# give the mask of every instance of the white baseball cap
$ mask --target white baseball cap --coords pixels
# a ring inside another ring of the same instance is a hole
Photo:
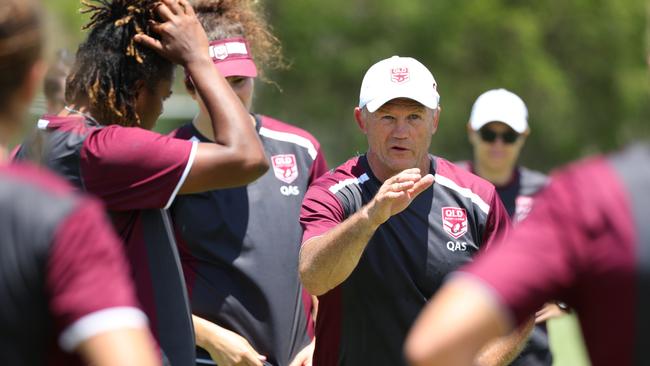
[[[406,98],[414,100],[432,109],[438,108],[439,98],[436,81],[430,71],[421,63],[413,58],[393,56],[378,62],[369,68],[363,79],[360,92],[359,108],[366,107],[369,112],[373,113],[388,101],[398,98]]]
[[[528,128],[528,121],[527,123],[528,114],[527,107],[521,98],[515,94],[502,88],[490,90],[480,95],[475,102],[472,108],[470,119],[470,126],[475,132],[488,123],[493,122],[501,122],[506,124],[518,133],[524,133]]]

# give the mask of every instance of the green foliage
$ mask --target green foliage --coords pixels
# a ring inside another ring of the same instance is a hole
[[[267,3],[272,23],[285,46],[285,55],[294,62],[290,71],[270,75],[285,89],[281,94],[272,87],[264,87],[258,94],[257,109],[286,118],[307,127],[321,139],[332,163],[338,163],[355,151],[364,151],[365,143],[352,118],[352,111],[358,100],[358,92],[363,73],[373,62],[395,54],[413,56],[429,66],[438,81],[443,105],[440,128],[432,144],[433,153],[454,159],[469,158],[471,154],[466,138],[465,127],[473,101],[481,93],[490,88],[505,87],[518,93],[528,103],[532,133],[523,156],[524,163],[537,168],[546,169],[589,152],[609,150],[632,138],[649,135],[648,122],[650,114],[647,73],[644,54],[645,0],[607,1],[556,0],[540,2],[515,0],[409,1],[332,0],[325,2],[286,0]]]
[[[463,159],[471,156],[465,127],[473,101],[481,93],[490,88],[505,87],[519,94],[528,103],[532,132],[522,158],[525,165],[544,170],[588,153],[610,150],[633,138],[650,137],[649,81],[645,54],[646,0],[611,1],[607,0],[470,0],[448,1],[416,0],[397,1],[379,0],[274,0],[265,3],[268,14],[292,67],[285,71],[269,71],[269,77],[280,86],[258,82],[255,110],[292,122],[309,130],[321,141],[330,164],[334,166],[356,152],[365,152],[365,142],[352,117],[363,73],[372,63],[395,54],[416,57],[431,69],[439,84],[443,107],[440,128],[432,143],[432,153],[452,159]],[[78,14],[79,2],[72,0],[45,0],[46,8],[59,26],[56,39],[72,48],[83,36],[78,29],[84,22]]]

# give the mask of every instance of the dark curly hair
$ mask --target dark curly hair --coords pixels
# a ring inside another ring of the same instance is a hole
[[[157,37],[150,29],[149,20],[159,20],[155,10],[158,0],[81,0],[84,7],[82,13],[91,13],[90,21],[83,29],[91,29],[87,39],[78,49],[75,62],[66,83],[66,102],[77,104],[87,104],[92,115],[104,125],[116,124],[129,127],[140,125],[140,119],[136,112],[136,102],[139,83],[144,81],[144,85],[152,91],[161,80],[171,80],[173,72],[173,64],[152,50],[135,42],[133,36],[141,33]]]
[[[286,67],[282,54],[281,43],[272,33],[271,29],[264,16],[257,0],[189,0],[193,7],[210,41],[239,37],[245,38],[249,44],[253,58],[257,66],[262,80],[268,81],[264,75],[264,68],[281,69]],[[190,81],[186,79],[186,85],[190,91],[194,90]]]
[[[11,94],[17,90],[23,83],[27,74],[32,67],[41,57],[43,44],[41,12],[33,0],[3,0],[0,9],[0,112],[9,113]]]

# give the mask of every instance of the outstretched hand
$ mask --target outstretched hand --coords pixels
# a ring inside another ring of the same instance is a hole
[[[160,40],[145,34],[139,34],[134,37],[135,41],[156,51],[164,57],[175,63],[185,66],[195,61],[200,60],[209,59],[208,45],[209,45],[208,39],[192,7],[187,0],[161,0],[156,10],[163,21],[162,23],[151,20],[150,23],[151,29],[160,36]]]
[[[429,174],[421,176],[419,168],[411,168],[403,171],[385,181],[373,199],[368,206],[368,217],[377,226],[382,224],[392,216],[402,211],[408,207],[414,198],[433,184],[434,180],[433,175]]]

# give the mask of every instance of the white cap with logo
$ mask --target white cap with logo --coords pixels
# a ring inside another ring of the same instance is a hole
[[[501,122],[506,124],[518,133],[524,133],[528,128],[528,121],[527,123],[528,114],[527,107],[521,98],[515,94],[502,88],[490,90],[480,95],[475,102],[472,108],[470,119],[470,126],[475,132],[488,123],[493,122]]]
[[[430,71],[421,63],[413,58],[393,56],[378,62],[369,68],[363,79],[360,93],[359,108],[366,107],[369,112],[373,113],[388,101],[398,98],[406,98],[414,100],[432,109],[438,108],[439,98],[436,81]]]

